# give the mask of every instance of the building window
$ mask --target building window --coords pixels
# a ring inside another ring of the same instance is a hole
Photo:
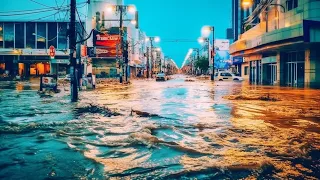
[[[24,23],[15,23],[15,48],[24,48],[24,40],[25,38],[24,31],[25,33],[24,28]]]
[[[47,39],[46,35],[47,31],[46,30],[46,23],[37,23],[37,36],[36,34],[37,38],[36,36],[37,42],[37,49],[46,49],[46,37]]]
[[[58,35],[58,49],[66,49],[68,48],[67,43],[67,23],[58,23],[58,30],[59,28]]]
[[[26,23],[26,48],[33,48],[31,49],[35,48],[35,38],[36,38],[34,34],[36,32],[35,29],[35,23],[31,22],[27,22],[29,23]]]
[[[244,75],[248,75],[248,68],[250,67],[246,66],[244,68]]]
[[[289,11],[298,7],[298,0],[288,0],[286,1],[287,11]]]
[[[57,23],[48,23],[48,46],[50,47],[51,45],[55,47],[56,49],[57,45]]]
[[[14,24],[12,23],[4,23],[4,47],[7,48],[14,48]]]
[[[3,48],[3,23],[0,23],[0,48]]]

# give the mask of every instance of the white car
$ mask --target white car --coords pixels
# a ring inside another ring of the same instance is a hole
[[[158,73],[156,76],[156,81],[166,81],[167,79],[166,75],[163,73]]]
[[[234,74],[229,72],[223,71],[215,73],[215,80],[222,81],[243,81],[244,79],[242,77],[234,75]]]

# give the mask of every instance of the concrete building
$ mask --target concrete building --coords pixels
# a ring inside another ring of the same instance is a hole
[[[230,52],[233,57],[238,58],[243,58],[244,62],[242,65],[242,76],[246,78],[253,84],[280,85],[296,87],[320,87],[320,54],[318,48],[320,44],[320,1],[310,0],[261,0],[252,11],[251,15],[243,21],[243,26],[244,32],[240,34],[238,40],[230,46]]]
[[[122,58],[122,54],[120,51],[120,40],[119,36],[120,18],[119,9],[115,8],[115,6],[124,6],[124,0],[91,0],[89,6],[88,4],[87,32],[94,31],[99,32],[89,39],[87,43],[88,47],[95,47],[97,54],[89,60],[93,63],[87,66],[87,72],[95,74],[99,77],[117,77],[125,71],[124,69],[127,68],[128,75],[134,77],[141,71],[142,73],[146,67],[146,59],[145,55],[146,51],[145,39],[146,37],[144,33],[128,20],[131,19],[135,19],[135,13],[131,14],[127,9],[123,9],[123,28],[124,30],[123,39],[128,45],[128,57],[129,61],[127,66]],[[114,38],[119,38],[110,46],[110,39],[111,35]],[[96,36],[100,37],[105,36],[105,37],[101,42]],[[124,68],[120,68],[122,64]]]
[[[54,2],[48,2],[44,8],[44,5],[33,3],[33,9],[26,9],[31,2],[27,0],[22,0],[18,3],[10,0],[5,0],[1,2],[7,5],[1,10],[7,13],[1,13],[0,18],[0,75],[8,74],[9,76],[14,77],[18,75],[25,77],[36,76],[43,74],[66,74],[69,70],[69,49],[67,34],[69,15],[68,11],[69,7],[64,1],[57,0],[57,4]],[[56,50],[56,55],[52,59],[49,55],[49,46],[54,46]],[[77,24],[77,30],[81,36],[83,33],[83,29],[80,24]],[[77,4],[78,8],[78,12],[82,12],[83,7],[86,3]],[[83,21],[84,17],[80,15],[80,19]]]

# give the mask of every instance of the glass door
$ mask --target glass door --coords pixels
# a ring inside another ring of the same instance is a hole
[[[271,74],[270,72],[271,76],[271,85],[275,85],[277,82],[277,65],[275,64],[270,64],[271,69],[270,67]]]

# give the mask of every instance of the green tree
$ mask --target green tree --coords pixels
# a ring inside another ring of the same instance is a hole
[[[208,58],[207,58],[203,56],[199,57],[199,60],[196,60],[194,65],[197,70],[198,68],[202,71],[200,72],[207,71],[209,67],[209,65]]]

